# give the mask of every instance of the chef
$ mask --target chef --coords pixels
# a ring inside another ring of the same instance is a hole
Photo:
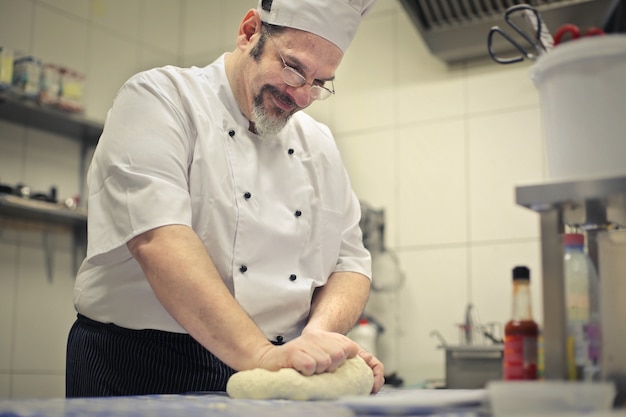
[[[249,10],[239,26],[235,49],[204,68],[161,67],[140,73],[127,80],[115,97],[88,172],[88,249],[75,283],[74,302],[78,315],[68,337],[66,388],[67,397],[223,391],[230,376],[240,370],[293,368],[307,376],[336,370],[347,359],[359,355],[373,368],[375,393],[383,385],[383,363],[345,336],[363,311],[368,295],[371,276],[370,256],[363,244],[359,226],[360,208],[330,130],[301,111],[315,101],[333,97],[335,72],[372,0],[260,0],[256,9]]]

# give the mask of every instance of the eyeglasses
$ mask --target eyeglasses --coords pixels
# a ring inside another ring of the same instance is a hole
[[[316,100],[324,100],[335,94],[334,84],[332,80],[330,80],[331,85],[331,89],[328,88],[322,85],[317,85],[312,83],[308,83],[303,75],[299,73],[296,69],[286,64],[286,62],[279,49],[268,30],[267,32],[268,36],[272,41],[283,63],[283,67],[280,73],[281,77],[285,83],[289,86],[297,88],[307,85],[311,86],[309,92],[311,99]]]

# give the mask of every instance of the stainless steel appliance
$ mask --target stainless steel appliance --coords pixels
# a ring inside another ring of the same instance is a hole
[[[539,213],[541,228],[541,248],[543,283],[543,325],[545,365],[544,374],[546,379],[567,379],[566,350],[566,331],[562,235],[566,227],[574,227],[586,233],[588,253],[598,269],[600,280],[600,298],[602,337],[601,362],[602,378],[614,382],[617,389],[616,405],[626,405],[626,302],[626,229],[626,176],[609,178],[551,183],[516,188],[516,200],[518,204]]]

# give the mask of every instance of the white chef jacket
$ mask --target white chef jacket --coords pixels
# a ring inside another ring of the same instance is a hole
[[[174,224],[189,225],[200,237],[230,292],[270,340],[289,340],[298,336],[306,323],[314,289],[325,284],[330,274],[336,271],[352,271],[371,277],[371,258],[363,243],[359,226],[360,208],[330,130],[301,111],[295,114],[275,140],[263,141],[248,130],[249,122],[239,109],[227,80],[223,56],[205,68],[179,68],[171,66],[149,70],[136,75],[125,83],[116,96],[88,172],[88,241],[87,256],[78,273],[74,293],[74,303],[78,312],[92,319],[133,329],[156,329],[182,333],[186,332],[167,312],[154,295],[139,265],[131,255],[126,245],[131,238],[156,227]]]

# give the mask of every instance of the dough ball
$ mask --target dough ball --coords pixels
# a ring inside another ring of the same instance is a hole
[[[231,376],[227,384],[227,392],[230,397],[240,399],[276,399],[299,400],[333,400],[343,396],[368,395],[372,390],[374,379],[372,370],[363,359],[358,356],[347,360],[334,373],[325,373],[306,376],[291,368],[284,368],[277,371],[270,371],[263,369],[257,369],[239,372]]]

